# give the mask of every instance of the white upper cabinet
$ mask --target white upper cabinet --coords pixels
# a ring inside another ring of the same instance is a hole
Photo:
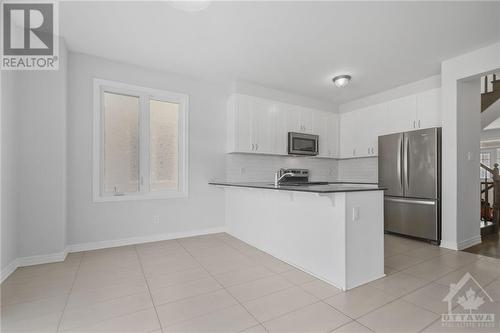
[[[400,98],[376,105],[359,109],[341,114],[340,119],[340,158],[366,157],[378,155],[378,136],[388,134],[441,126],[440,88],[437,88],[420,93]]]
[[[338,115],[333,113],[321,111],[314,111],[312,119],[312,128],[311,133],[319,136],[319,157],[333,158],[338,156],[338,147],[339,135],[338,131],[339,125]]]
[[[313,119],[313,114],[320,111],[312,110],[304,107],[293,105],[284,104],[286,108],[286,116],[287,128],[289,132],[309,133],[312,134],[313,128],[312,129]]]
[[[320,157],[334,158],[338,156],[338,139],[339,123],[337,114],[320,111],[251,96],[234,94],[228,100],[227,152],[231,152],[287,155],[287,140],[288,132],[299,132],[319,135]]]
[[[386,133],[392,133],[408,131],[416,128],[416,103],[417,99],[415,95],[405,97],[390,101],[387,104],[387,122]]]
[[[441,127],[441,89],[432,89],[417,95],[417,124],[416,124],[418,128],[422,128]]]
[[[341,150],[340,157],[346,158],[376,156],[378,152],[377,144],[378,142],[378,135],[385,130],[386,123],[385,121],[386,107],[383,103],[379,105],[373,106],[352,111],[341,115],[340,119],[340,134]]]

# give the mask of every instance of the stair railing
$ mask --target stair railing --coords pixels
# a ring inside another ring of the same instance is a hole
[[[486,175],[484,181],[481,181],[481,199],[483,199],[483,194],[485,203],[490,203],[489,196],[490,190],[494,189],[493,190],[493,206],[492,204],[493,212],[493,220],[494,228],[495,232],[498,232],[499,221],[500,217],[500,175],[499,164],[495,163],[493,168],[491,168],[480,162],[480,167],[492,176],[492,181],[488,181],[488,177]]]

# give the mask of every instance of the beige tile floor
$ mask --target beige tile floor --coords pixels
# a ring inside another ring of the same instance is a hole
[[[445,250],[424,243],[393,236],[385,235],[386,277],[347,292],[343,292],[293,267],[226,234],[217,234],[182,239],[70,254],[64,262],[20,268],[1,285],[1,332],[255,332],[442,332],[440,316],[447,308],[442,299],[449,291],[449,283],[458,281],[464,272],[470,272],[494,298],[500,301],[500,260],[483,257],[474,254]],[[478,332],[498,331],[499,303],[488,305],[497,315],[497,327],[493,329],[477,329]],[[448,329],[449,332],[471,332],[473,329]]]

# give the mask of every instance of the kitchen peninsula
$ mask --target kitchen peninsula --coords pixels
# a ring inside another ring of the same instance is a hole
[[[383,188],[375,184],[337,183],[321,183],[276,185],[270,182],[264,183],[214,182],[209,184],[223,188],[225,192],[227,232],[240,239],[343,290],[347,290],[384,276]]]

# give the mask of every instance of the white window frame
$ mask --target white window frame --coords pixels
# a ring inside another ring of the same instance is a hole
[[[104,202],[138,200],[181,198],[188,197],[188,95],[118,82],[95,78],[93,84],[93,100],[94,104],[93,117],[93,202]],[[103,141],[104,137],[104,117],[103,96],[104,92],[108,92],[139,97],[139,192],[120,195],[103,193],[104,157]],[[149,103],[151,99],[179,104],[178,133],[178,189],[150,192],[150,171],[149,162],[150,158],[149,147],[149,134],[150,130],[149,117]]]

